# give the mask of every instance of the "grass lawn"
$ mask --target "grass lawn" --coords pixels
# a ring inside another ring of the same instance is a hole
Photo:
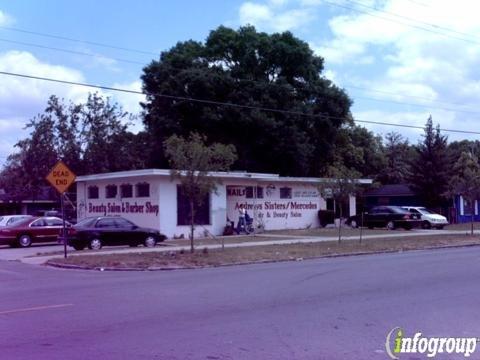
[[[85,255],[73,256],[66,259],[60,258],[49,260],[47,263],[76,265],[93,269],[104,268],[115,268],[119,269],[134,268],[140,269],[173,268],[185,267],[190,268],[227,265],[254,262],[299,260],[327,256],[377,252],[382,251],[400,251],[417,250],[449,246],[480,245],[480,236],[454,235],[442,235],[436,236],[414,236],[406,238],[369,239],[360,244],[356,241],[347,241],[340,243],[333,241],[315,243],[284,245],[255,246],[240,248],[228,248],[224,250],[213,250],[203,251],[199,246],[194,254],[185,251],[177,252],[128,253],[104,255]]]

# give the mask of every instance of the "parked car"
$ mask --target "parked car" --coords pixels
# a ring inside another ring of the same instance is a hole
[[[419,214],[421,216],[422,224],[422,228],[429,229],[433,227],[441,230],[444,226],[449,224],[449,223],[446,217],[436,213],[424,207],[404,206],[402,207],[415,214]]]
[[[352,227],[365,226],[369,228],[380,227],[385,227],[390,230],[400,227],[409,230],[415,227],[419,227],[422,222],[418,214],[414,214],[399,206],[375,206],[368,212],[364,213],[363,218],[363,224],[361,214],[353,216],[347,219],[346,223]]]
[[[55,217],[28,217],[0,229],[0,244],[7,244],[13,247],[29,247],[32,243],[51,242],[57,241],[61,230],[63,227],[63,223],[62,219]],[[71,226],[68,222],[66,226]]]
[[[16,222],[33,217],[30,215],[3,215],[1,216],[0,217],[0,228],[2,227],[9,226],[15,223]]]
[[[102,248],[105,245],[128,245],[133,247],[142,244],[147,247],[154,247],[157,243],[165,240],[166,236],[161,234],[158,230],[140,227],[125,218],[113,216],[99,216],[86,218],[80,221],[69,230],[67,235],[68,239],[68,244],[77,250],[82,250],[86,248],[97,250]]]

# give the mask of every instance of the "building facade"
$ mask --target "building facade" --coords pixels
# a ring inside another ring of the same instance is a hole
[[[319,226],[318,211],[326,208],[326,202],[320,195],[317,187],[322,178],[303,178],[283,177],[273,174],[267,174],[236,172],[217,172],[209,174],[222,181],[215,192],[209,194],[196,212],[195,236],[202,237],[209,234],[221,235],[228,220],[237,224],[240,204],[244,205],[248,214],[254,219],[254,223],[268,230],[279,229],[296,229]],[[179,181],[171,178],[169,170],[147,169],[82,176],[77,178],[77,216],[79,220],[89,216],[105,215],[110,216],[122,216],[141,226],[158,229],[169,238],[178,237],[188,237],[189,231],[190,216],[188,199],[183,195]],[[350,216],[355,214],[356,197],[351,196],[349,202]],[[358,179],[360,183],[369,184],[372,180]]]

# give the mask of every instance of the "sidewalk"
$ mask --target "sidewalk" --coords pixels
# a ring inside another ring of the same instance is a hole
[[[257,246],[280,245],[307,243],[312,243],[328,241],[337,241],[339,236],[319,237],[313,237],[285,236],[286,240],[275,240],[242,242],[225,244],[225,248],[236,248]],[[117,254],[122,253],[137,253],[166,252],[189,251],[189,246],[158,246],[154,248],[122,248],[99,251],[76,251],[69,248],[68,256]],[[419,230],[417,231],[399,233],[394,231],[390,234],[366,235],[362,236],[362,241],[370,239],[407,237],[416,236],[457,235],[462,235],[469,234],[469,231],[461,230]],[[53,255],[33,256],[20,257],[17,259],[24,263],[36,265],[40,265],[53,258],[63,257],[63,254],[57,254]],[[197,245],[196,249],[218,249],[222,248],[222,244],[212,244],[208,245]],[[342,241],[352,241],[359,240],[359,236],[342,236]],[[480,230],[476,230],[473,234],[480,235]],[[266,234],[261,237],[279,236]]]

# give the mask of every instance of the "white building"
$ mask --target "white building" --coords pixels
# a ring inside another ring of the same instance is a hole
[[[197,210],[197,223],[195,236],[204,236],[207,231],[215,235],[222,234],[228,218],[236,223],[238,219],[238,209],[241,204],[245,204],[248,214],[267,230],[278,229],[296,229],[319,226],[318,210],[326,208],[326,201],[320,196],[317,186],[322,179],[316,178],[305,178],[283,177],[273,174],[234,172],[215,172],[210,175],[220,179],[221,183],[216,192],[209,195],[201,208]],[[77,212],[78,220],[89,216],[110,215],[119,215],[131,220],[140,226],[158,229],[169,238],[182,235],[187,238],[189,233],[189,211],[188,200],[183,196],[178,180],[172,180],[169,170],[148,169],[81,176],[77,178]],[[352,195],[349,202],[350,216],[355,214],[356,198]],[[359,183],[372,184],[370,179],[359,179]]]

